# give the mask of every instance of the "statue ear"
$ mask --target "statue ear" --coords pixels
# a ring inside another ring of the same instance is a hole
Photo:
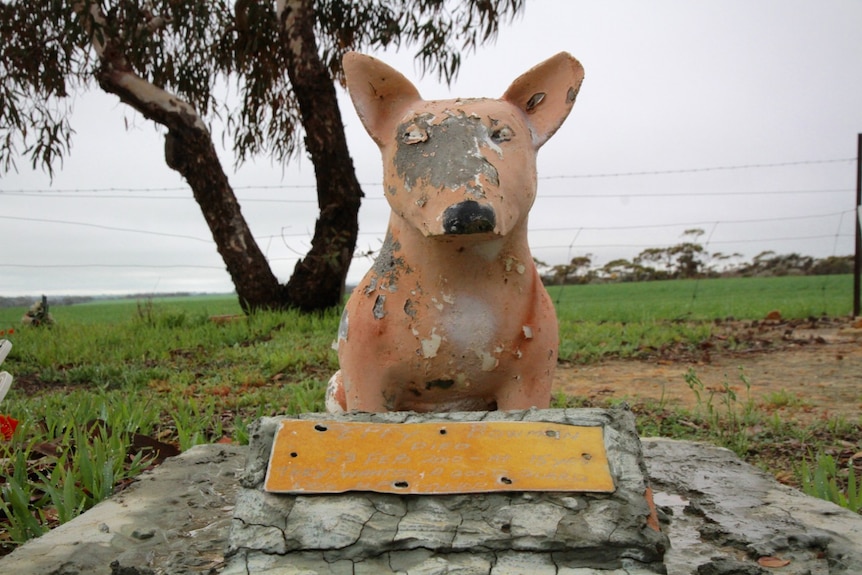
[[[535,146],[539,148],[554,134],[568,116],[584,78],[584,70],[580,63],[568,53],[562,52],[534,67],[516,79],[505,92],[502,99],[516,106],[524,112],[531,129]]]
[[[359,117],[368,133],[375,141],[380,146],[394,138],[396,124],[406,112],[410,105],[422,98],[414,85],[395,69],[372,57],[355,52],[349,52],[344,55],[342,63],[345,75],[347,88]]]

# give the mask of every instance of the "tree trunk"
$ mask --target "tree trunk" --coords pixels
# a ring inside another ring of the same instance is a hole
[[[97,78],[102,89],[115,95],[149,119],[166,127],[165,162],[187,180],[200,207],[236,289],[243,310],[289,308],[312,311],[341,305],[345,280],[357,239],[361,192],[348,151],[334,85],[318,54],[314,32],[313,2],[307,1],[278,2],[289,65],[287,71],[297,97],[306,134],[305,144],[315,168],[320,216],[316,224],[311,249],[305,258],[299,261],[287,286],[280,285],[250,231],[216,153],[209,131],[193,106],[138,76],[105,33],[104,18],[97,4],[74,3],[74,9],[81,12],[88,8],[99,30],[89,30],[92,43],[101,63]]]
[[[138,76],[131,67],[123,54],[105,33],[105,19],[97,4],[75,3],[72,8],[82,13],[88,7],[93,23],[100,28],[88,30],[92,44],[101,64],[96,77],[103,91],[117,95],[121,101],[139,111],[148,119],[166,127],[165,159],[169,167],[178,171],[188,182],[209,226],[216,244],[236,288],[241,306],[246,312],[253,309],[283,307],[282,289],[255,241],[241,213],[239,205],[218,158],[208,129],[195,109],[189,104]]]
[[[179,172],[187,181],[211,231],[217,247],[235,286],[241,307],[246,313],[255,309],[276,309],[288,306],[284,298],[284,290],[271,270],[268,262],[252,235],[234,193],[222,168],[209,134],[193,130],[171,128],[166,138],[165,157],[168,166]]]
[[[320,58],[314,33],[315,16],[312,0],[282,0],[277,4],[289,64],[287,72],[298,102],[305,134],[305,146],[314,165],[320,216],[316,223],[311,248],[306,257],[298,262],[286,287],[288,300],[295,306],[306,311],[338,306],[342,303],[344,284],[356,244],[358,232],[358,215],[362,194],[348,150],[334,84],[325,65]]]
[[[165,138],[165,158],[167,165],[181,174],[187,181],[211,231],[218,250],[234,283],[241,307],[245,311],[286,307],[283,298],[283,290],[251,233],[215,150],[209,131],[191,106],[172,95],[140,78],[132,71],[124,68],[122,59],[104,59],[97,80],[104,91],[118,95],[120,100],[138,110],[147,118],[168,128],[168,133]]]

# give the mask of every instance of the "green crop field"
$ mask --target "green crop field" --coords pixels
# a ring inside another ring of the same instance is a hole
[[[852,276],[848,275],[755,278],[729,278],[698,280],[679,280],[610,284],[591,284],[580,286],[550,286],[548,290],[557,307],[561,321],[605,321],[638,322],[687,319],[704,320],[732,318],[741,319],[760,319],[773,310],[779,310],[784,318],[798,318],[824,315],[835,316],[850,315],[852,308]]]
[[[157,307],[163,313],[173,313],[191,316],[204,316],[242,313],[235,295],[218,294],[216,295],[203,295],[168,297],[157,297],[134,299],[97,299],[89,302],[70,305],[55,305],[49,297],[50,312],[59,323],[71,322],[83,324],[102,324],[126,321],[140,313],[145,313],[146,309]],[[23,314],[27,311],[26,307],[0,308],[0,330],[12,328],[19,324]]]
[[[568,286],[549,286],[548,291],[555,303],[561,322],[584,321],[640,322],[684,319],[705,320],[729,318],[744,319],[760,319],[772,310],[779,310],[785,318],[800,318],[823,315],[836,316],[850,315],[852,308],[852,275],[834,275],[830,276],[795,276],[760,278],[730,278],[695,280],[684,280]],[[194,316],[237,314],[242,312],[234,295],[202,295],[180,297],[140,299],[106,299],[66,306],[54,306],[50,309],[57,320],[86,324],[115,323],[129,320],[144,308],[156,306],[164,315],[173,313]],[[16,327],[27,308],[0,308],[0,330]]]

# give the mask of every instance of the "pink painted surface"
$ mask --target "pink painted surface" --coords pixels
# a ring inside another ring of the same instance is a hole
[[[326,402],[331,411],[433,411],[547,408],[558,349],[558,331],[554,307],[538,276],[527,241],[527,217],[536,195],[536,153],[568,116],[583,78],[583,68],[570,54],[559,53],[517,78],[501,99],[468,99],[425,101],[406,78],[386,64],[363,54],[349,53],[343,58],[348,89],[363,125],[380,148],[383,160],[384,193],[392,209],[387,234],[375,264],[354,291],[344,311],[337,341],[340,369],[331,379]]]

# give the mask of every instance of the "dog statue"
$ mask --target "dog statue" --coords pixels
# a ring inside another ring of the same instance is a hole
[[[505,410],[548,407],[559,342],[555,311],[534,264],[528,244],[527,217],[537,192],[536,153],[568,117],[584,76],[581,64],[568,53],[559,53],[517,78],[500,99],[423,100],[414,85],[397,71],[377,59],[351,51],[343,59],[347,88],[363,125],[381,150],[384,167],[384,193],[392,210],[384,242],[372,268],[353,292],[343,313],[336,342],[341,369],[331,378],[327,392],[327,409],[332,412]]]

